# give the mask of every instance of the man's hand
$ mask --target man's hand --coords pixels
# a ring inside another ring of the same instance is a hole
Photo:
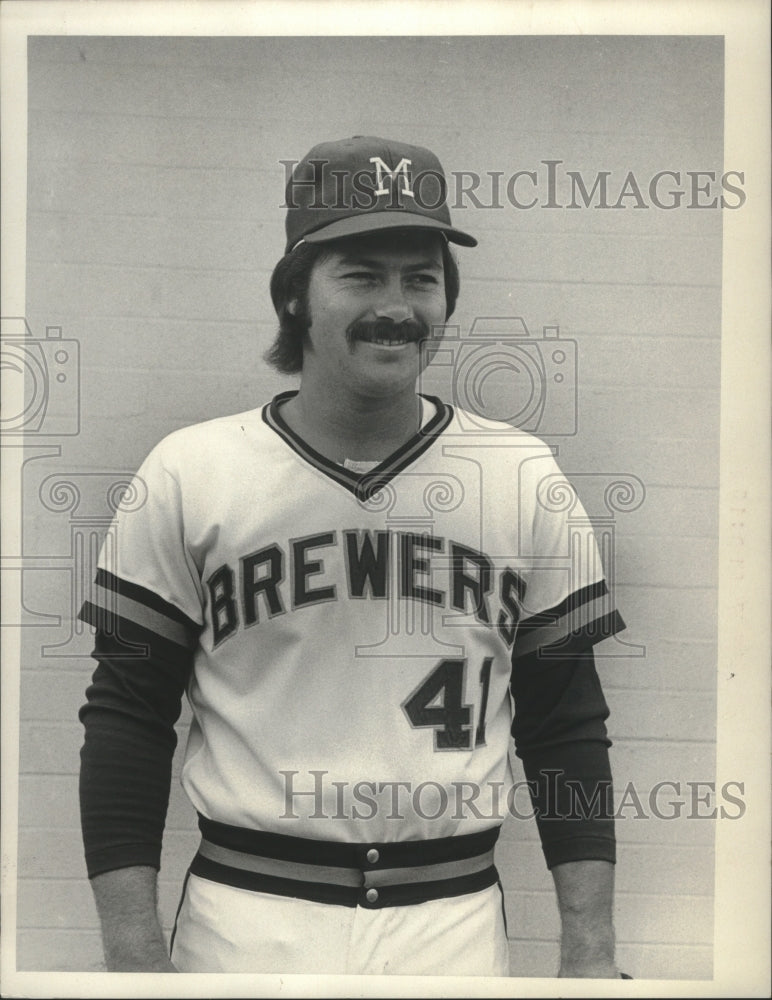
[[[552,868],[561,919],[561,961],[558,975],[562,978],[619,978],[619,972],[615,963],[615,940],[613,922],[614,866],[606,861],[587,860],[561,864]]]
[[[169,957],[157,910],[157,876],[154,868],[139,866],[111,871],[94,877],[91,881],[101,924],[106,967],[109,972],[177,972]]]

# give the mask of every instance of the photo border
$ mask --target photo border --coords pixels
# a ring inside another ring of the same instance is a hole
[[[725,39],[725,164],[745,172],[746,206],[723,215],[722,351],[717,771],[716,784],[743,779],[748,808],[742,819],[716,824],[714,977],[711,981],[643,980],[629,982],[560,980],[561,996],[768,996],[770,968],[769,895],[770,792],[769,743],[770,569],[770,291],[769,286],[770,244],[769,11],[757,0],[707,0],[699,5],[683,2],[567,2],[463,3],[434,0],[416,3],[308,2],[242,3],[229,0],[54,2],[6,0],[0,8],[0,54],[2,58],[2,314],[25,316],[26,216],[26,36],[31,35],[371,35],[496,34],[723,35]],[[160,996],[212,997],[301,996],[489,996],[511,996],[512,980],[392,977],[192,975],[170,978],[148,974],[15,972],[15,893],[18,797],[19,635],[3,628],[2,941],[0,963],[3,996],[119,997]],[[519,996],[553,996],[557,980],[516,978]],[[1,500],[4,512],[19,510],[19,500],[4,477]],[[2,620],[15,620],[14,595],[3,593]],[[3,517],[3,546],[9,549],[17,518]]]

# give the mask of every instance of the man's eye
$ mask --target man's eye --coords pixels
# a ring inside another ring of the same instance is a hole
[[[344,278],[359,281],[372,281],[376,279],[374,273],[361,271],[359,272],[351,272],[344,274]]]
[[[412,276],[411,279],[415,284],[422,285],[438,285],[438,279],[433,274],[427,273],[426,274],[420,273]]]

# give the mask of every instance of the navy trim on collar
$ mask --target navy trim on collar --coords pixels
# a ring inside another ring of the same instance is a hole
[[[453,418],[453,408],[436,397],[422,394],[422,398],[434,404],[436,411],[433,417],[406,442],[369,472],[360,475],[327,458],[310,446],[290,428],[280,412],[281,405],[297,394],[297,390],[290,390],[279,394],[263,407],[262,419],[305,461],[351,492],[361,501],[366,501],[373,497],[379,490],[420,457],[447,427]]]

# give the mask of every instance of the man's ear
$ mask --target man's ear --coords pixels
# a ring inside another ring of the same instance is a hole
[[[293,299],[287,302],[287,310],[291,315],[295,316],[297,311],[297,299]]]

